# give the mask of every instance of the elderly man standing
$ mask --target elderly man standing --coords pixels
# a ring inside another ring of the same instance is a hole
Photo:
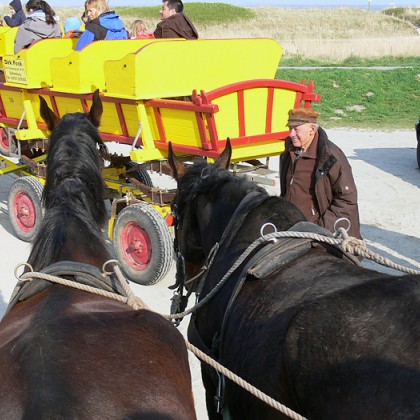
[[[183,4],[181,0],[164,0],[162,7],[159,13],[161,14],[161,22],[158,23],[154,33],[154,38],[173,38],[198,39],[198,32],[187,16],[183,14]]]
[[[318,113],[312,110],[304,109],[291,109],[289,113],[288,125],[290,129],[289,136],[286,140],[286,149],[280,158],[280,174],[281,196],[298,207],[309,221],[324,227],[333,232],[339,227],[348,228],[348,235],[361,239],[359,215],[357,200],[357,189],[354,181],[350,164],[341,149],[329,140],[324,130],[317,125]],[[336,221],[344,217],[348,222],[344,220]]]

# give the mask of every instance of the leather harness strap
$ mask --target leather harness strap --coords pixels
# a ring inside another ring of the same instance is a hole
[[[69,261],[63,261],[52,264],[41,271],[43,273],[65,278],[72,277],[75,281],[92,287],[126,296],[118,280],[113,278],[113,276],[105,276],[100,269],[92,265]],[[9,303],[6,313],[17,303],[31,298],[52,285],[49,281],[39,279],[36,281],[19,281],[15,288]]]

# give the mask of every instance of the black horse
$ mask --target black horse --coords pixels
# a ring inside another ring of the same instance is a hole
[[[33,280],[19,288],[0,324],[0,419],[196,419],[186,347],[181,334],[164,318],[148,310],[134,310],[125,303],[99,295],[69,287],[40,280]],[[43,194],[45,216],[27,262],[36,270],[124,296],[128,294],[114,276],[104,275],[102,268],[105,262],[112,258],[103,239],[102,228],[106,218],[104,199],[105,186],[101,176],[99,150],[106,151],[97,129],[102,112],[102,104],[97,91],[93,96],[93,104],[89,114],[77,113],[65,115],[60,122],[41,97],[41,114],[52,132],[48,157],[46,185]],[[112,272],[112,264],[107,264],[106,269]]]
[[[281,198],[268,195],[265,190],[241,177],[232,176],[227,170],[232,150],[229,143],[214,165],[209,165],[204,161],[187,167],[169,150],[169,162],[178,185],[178,190],[172,205],[176,223],[175,232],[179,256],[178,281],[189,287],[188,279],[201,278],[200,284],[194,286],[199,302],[208,297],[222,278],[228,278],[222,288],[192,315],[188,332],[189,340],[242,378],[303,416],[314,419],[420,419],[420,279],[418,275],[393,276],[366,269],[349,261],[341,251],[329,245],[303,239],[284,239],[259,245],[245,258],[242,253],[260,237],[272,232],[274,225],[278,231],[295,230],[318,230],[316,226],[307,223],[299,210]],[[235,419],[277,419],[286,417],[230,381],[218,375],[206,365],[202,363],[202,376],[206,391],[207,410],[211,419],[222,418],[216,411],[215,402],[223,402],[223,414]],[[245,259],[229,277],[225,275],[241,255]],[[200,276],[203,267],[210,267]]]

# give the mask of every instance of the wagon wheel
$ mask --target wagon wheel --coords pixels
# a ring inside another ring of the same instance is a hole
[[[42,220],[42,208],[41,201],[43,186],[36,178],[27,176],[15,180],[10,189],[8,198],[9,220],[18,238],[27,242],[31,242],[34,238],[38,230]]]
[[[134,282],[143,285],[149,285],[154,284],[161,280],[168,272],[173,262],[173,238],[165,221],[158,211],[146,203],[137,203],[128,206],[121,211],[118,215],[115,223],[113,245],[117,259],[120,261],[122,270],[129,279]]]
[[[8,129],[3,127],[0,127],[0,153],[8,157],[16,155],[17,151],[16,146],[14,141],[10,138]]]
[[[151,179],[150,175],[147,171],[143,169],[144,170],[139,170],[130,172],[131,175],[140,182],[141,182],[147,186],[152,187],[153,187],[153,183]],[[136,163],[134,162],[129,162],[125,165],[127,171],[137,167]]]

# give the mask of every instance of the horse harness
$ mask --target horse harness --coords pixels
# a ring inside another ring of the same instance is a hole
[[[356,265],[361,263],[351,255],[344,252],[338,247],[320,242],[310,238],[280,238],[274,241],[268,241],[253,252],[246,262],[242,264],[242,268],[228,302],[223,318],[221,329],[215,333],[210,347],[203,341],[196,324],[196,312],[192,313],[191,319],[188,330],[189,340],[210,357],[220,362],[220,356],[223,346],[223,340],[226,327],[232,307],[246,279],[250,277],[256,280],[264,278],[275,272],[285,265],[310,251],[314,247],[323,247],[330,253],[338,257],[347,259]],[[197,301],[204,284],[212,262],[221,245],[228,246],[234,238],[237,232],[250,212],[272,196],[262,196],[257,192],[251,192],[245,196],[236,209],[222,235],[220,240],[211,251],[201,275],[202,275],[197,293]],[[225,380],[224,375],[204,364],[217,385],[217,393],[214,397],[218,414],[222,413],[224,396]],[[297,223],[287,230],[293,231],[318,234],[329,237],[335,236],[328,230],[313,223],[303,221]],[[183,309],[185,309],[191,290],[186,296],[182,296],[182,290],[185,279],[185,271],[183,267],[183,259],[178,250],[177,273],[180,268],[183,279],[177,278]],[[176,313],[175,306],[170,312]]]
[[[70,261],[62,261],[50,265],[41,271],[42,273],[64,278],[71,279],[76,282],[105,291],[125,296],[126,294],[118,280],[112,276],[105,275],[99,268],[88,264]],[[19,302],[30,299],[53,284],[49,281],[41,279],[37,279],[37,281],[19,281],[12,294],[6,313],[9,312],[14,305]]]

